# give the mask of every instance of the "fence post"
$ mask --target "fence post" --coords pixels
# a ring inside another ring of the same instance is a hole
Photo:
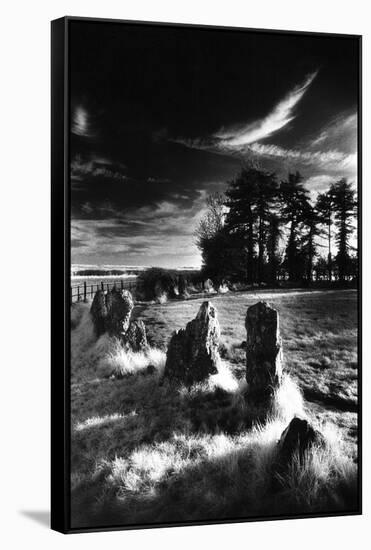
[[[80,295],[79,284],[77,287],[77,300],[79,303],[80,299]]]
[[[84,302],[88,301],[87,300],[87,284],[85,280],[84,282]]]
[[[121,290],[125,289],[124,288],[124,282],[122,278],[121,280]]]
[[[71,303],[73,303],[73,288],[71,287],[70,291],[71,289]]]
[[[104,291],[104,284],[102,280],[101,283],[101,290]]]

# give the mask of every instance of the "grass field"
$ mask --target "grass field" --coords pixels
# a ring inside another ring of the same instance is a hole
[[[74,527],[125,524],[251,517],[255,516],[355,510],[357,502],[357,308],[355,291],[280,291],[212,295],[211,300],[217,309],[222,332],[221,341],[222,368],[220,374],[211,378],[209,382],[189,389],[160,383],[167,343],[173,330],[182,327],[195,316],[204,298],[136,306],[133,314],[145,322],[151,347],[149,353],[129,356],[122,352],[115,341],[104,336],[95,342],[89,312],[89,304],[77,304],[73,307],[71,346],[72,517]],[[275,407],[267,422],[260,426],[243,398],[245,362],[244,341],[246,337],[244,322],[247,307],[261,299],[266,300],[279,310],[286,372],[285,381],[275,400]],[[306,457],[304,469],[295,459],[278,489],[272,489],[271,474],[278,438],[294,414],[308,417],[325,433],[325,448],[314,447]],[[121,378],[110,377],[111,372],[120,372]],[[148,365],[156,367],[149,372]]]

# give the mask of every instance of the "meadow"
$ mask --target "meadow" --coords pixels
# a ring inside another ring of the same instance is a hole
[[[90,304],[73,304],[71,318],[71,466],[72,524],[76,527],[233,519],[267,516],[355,511],[357,507],[357,292],[352,290],[314,291],[295,290],[257,291],[251,292],[236,292],[208,297],[216,307],[221,328],[221,370],[207,382],[187,388],[164,382],[162,377],[167,345],[172,332],[193,319],[205,297],[201,296],[159,304],[138,303],[134,309],[134,317],[144,320],[151,348],[146,353],[132,354],[124,352],[115,340],[104,335],[96,341],[89,313]],[[286,374],[269,417],[263,422],[249,409],[244,398],[245,384],[245,309],[261,299],[266,300],[279,311]],[[279,437],[294,414],[306,417],[323,432],[326,443],[324,447],[314,447],[306,454],[304,467],[295,458],[278,485],[273,485],[271,473]]]

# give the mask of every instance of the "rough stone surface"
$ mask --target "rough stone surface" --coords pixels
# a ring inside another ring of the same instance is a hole
[[[144,323],[140,320],[135,321],[130,321],[128,329],[123,337],[123,341],[129,349],[135,352],[144,351],[148,346],[147,338],[146,333],[146,329]]]
[[[129,327],[131,313],[134,306],[134,303],[131,294],[128,290],[120,290],[112,289],[106,296],[107,309],[108,311],[106,325],[106,329],[109,334],[120,337],[120,336],[125,334]]]
[[[207,279],[204,283],[204,291],[208,293],[214,293],[215,291],[213,284],[214,283],[210,280],[212,279]]]
[[[246,346],[246,379],[248,384],[248,388],[246,396],[249,401],[256,406],[267,405],[270,401],[276,388],[280,385],[282,377],[282,351],[280,334],[279,329],[279,316],[277,311],[265,302],[260,302],[248,308],[247,311],[245,324],[247,333]]]
[[[106,295],[102,290],[98,290],[95,295],[91,306],[90,313],[92,317],[93,322],[96,336],[99,337],[106,332],[106,322],[108,311],[107,312]]]
[[[210,302],[205,301],[201,306],[195,319],[189,322],[185,329],[181,329],[173,333],[169,343],[165,367],[164,376],[167,378],[184,382],[188,385],[204,380],[210,375],[218,373],[218,366],[220,359],[218,349],[219,345],[220,331],[216,310]]]
[[[120,337],[125,334],[129,327],[131,313],[134,306],[133,300],[129,291],[125,290],[118,290],[114,288],[106,293],[101,290],[97,291],[94,297],[90,311],[93,320],[96,336],[98,337],[107,332],[112,336]]]
[[[229,292],[229,288],[227,284],[224,283],[224,284],[219,285],[218,289],[218,293],[220,294],[224,294],[228,292]]]
[[[307,420],[296,417],[294,417],[286,428],[282,433],[278,445],[279,450],[278,453],[280,461],[284,462],[288,462],[292,457],[295,452],[298,452],[300,458],[302,458],[310,446],[314,444],[319,444],[323,442],[323,437],[321,433],[313,427]]]
[[[296,417],[294,417],[286,428],[282,433],[277,445],[277,456],[273,466],[274,483],[277,487],[281,483],[290,466],[294,454],[296,454],[300,462],[304,460],[306,451],[308,451],[312,445],[318,445],[320,446],[324,444],[324,439],[321,433],[312,426],[307,420]]]

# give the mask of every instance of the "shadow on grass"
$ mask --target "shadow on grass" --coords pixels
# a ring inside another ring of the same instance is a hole
[[[358,406],[354,399],[346,399],[336,395],[332,396],[319,391],[315,389],[304,387],[303,390],[304,397],[309,401],[315,401],[320,403],[325,406],[325,407],[344,412],[357,412],[359,407]]]

